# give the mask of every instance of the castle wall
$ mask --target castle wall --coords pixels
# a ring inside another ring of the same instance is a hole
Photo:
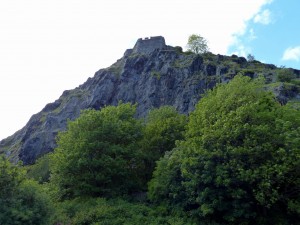
[[[152,52],[157,49],[162,49],[166,46],[164,37],[160,36],[156,36],[158,37],[153,37],[142,39],[143,38],[138,39],[138,40],[135,45],[133,49],[133,53],[141,53],[148,54]]]

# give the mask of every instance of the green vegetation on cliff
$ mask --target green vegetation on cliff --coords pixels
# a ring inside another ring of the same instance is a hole
[[[300,172],[299,168],[300,162],[300,112],[279,104],[274,98],[273,94],[263,90],[264,82],[260,79],[252,80],[247,77],[237,76],[227,85],[221,85],[210,91],[206,95],[198,104],[194,112],[190,115],[184,141],[179,142],[176,148],[159,161],[150,185],[149,198],[156,202],[178,207],[207,224],[213,223],[220,224],[294,224],[299,220]]]
[[[1,155],[0,160],[0,189],[1,187],[0,196],[0,224],[11,225],[19,225],[23,224],[34,225],[38,224],[43,225],[50,224],[50,217],[54,209],[53,210],[52,204],[49,197],[42,188],[36,181],[25,179],[25,170],[19,165],[12,165],[6,158],[5,160]]]
[[[0,204],[0,221],[7,221],[3,224],[106,224],[170,224],[174,225],[199,224],[297,224],[300,219],[300,112],[293,104],[283,105],[279,104],[274,95],[266,90],[265,80],[260,77],[256,79],[239,75],[227,84],[221,84],[206,93],[189,116],[180,115],[174,108],[167,106],[152,110],[144,120],[135,118],[136,106],[128,103],[105,107],[100,110],[85,110],[77,120],[69,121],[67,130],[58,134],[57,140],[58,146],[55,151],[28,167],[27,177],[37,180],[40,184],[24,178],[24,170],[1,159],[0,164],[0,186],[2,190],[0,200],[7,204]]]

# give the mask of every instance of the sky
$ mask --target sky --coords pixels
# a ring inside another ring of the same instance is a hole
[[[1,104],[0,123],[0,140],[14,133],[25,125],[33,114],[38,113],[45,105],[58,99],[64,90],[72,89],[83,83],[99,69],[108,67],[122,57],[126,49],[132,48],[138,38],[161,35],[165,37],[167,44],[173,46],[181,46],[185,48],[189,35],[198,34],[206,38],[211,52],[217,54],[246,56],[250,53],[259,61],[276,65],[300,69],[300,31],[299,27],[300,17],[300,0],[294,0],[150,0],[50,0],[13,0],[0,2],[0,100]]]

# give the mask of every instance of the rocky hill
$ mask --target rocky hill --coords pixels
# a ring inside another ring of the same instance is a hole
[[[192,111],[204,92],[219,83],[227,82],[240,72],[247,76],[256,77],[263,74],[269,83],[266,87],[275,92],[279,101],[283,104],[290,100],[296,100],[300,98],[298,92],[300,71],[291,69],[278,69],[275,65],[264,64],[254,60],[249,62],[245,58],[234,55],[230,56],[216,55],[209,53],[198,55],[182,51],[182,47],[175,47],[167,46],[163,37],[153,37],[146,39],[139,39],[133,49],[126,50],[123,57],[111,66],[96,72],[94,76],[78,87],[72,90],[64,91],[60,98],[54,102],[48,104],[38,113],[32,116],[26,126],[9,137],[0,142],[0,152],[4,153],[14,161],[22,160],[26,164],[31,164],[40,156],[51,151],[55,148],[55,137],[58,132],[66,129],[67,121],[76,119],[79,115],[81,110],[89,108],[99,109],[107,105],[116,105],[119,101],[137,103],[137,117],[143,117],[150,109],[165,105],[173,105],[179,112],[187,114]],[[289,71],[292,75],[291,79],[281,80],[277,76],[284,70]]]

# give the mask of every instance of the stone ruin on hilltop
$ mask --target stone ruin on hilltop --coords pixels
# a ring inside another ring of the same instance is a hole
[[[133,49],[127,49],[124,55],[129,55],[132,53],[139,53],[148,54],[152,52],[157,49],[163,49],[167,46],[166,45],[164,37],[160,36],[154,36],[156,37],[144,38],[139,38],[136,43]]]

